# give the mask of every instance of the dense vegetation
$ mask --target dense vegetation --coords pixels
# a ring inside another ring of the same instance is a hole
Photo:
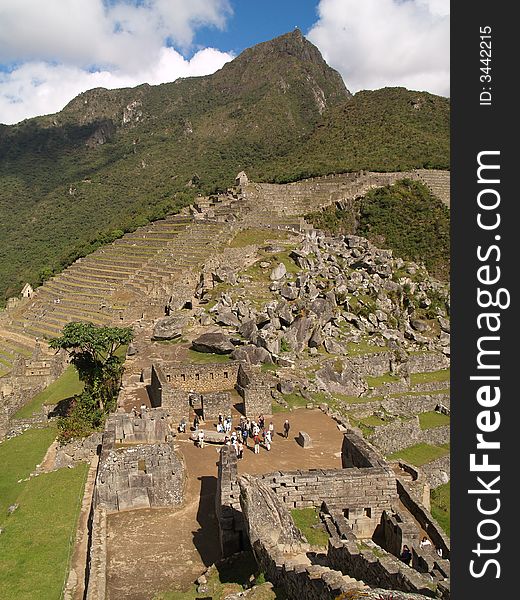
[[[322,211],[312,214],[307,217],[316,227],[335,233],[354,233],[366,237],[379,247],[391,248],[396,256],[424,264],[430,273],[444,280],[449,279],[450,267],[450,220],[449,209],[433,196],[423,184],[405,179],[393,185],[372,190],[364,197],[352,203],[350,210],[345,210],[332,206]]]
[[[71,400],[67,415],[58,420],[59,441],[65,442],[75,438],[83,437],[104,425],[106,415],[114,409],[123,371],[124,358],[118,350],[128,346],[133,336],[131,328],[113,327],[99,327],[90,323],[70,322],[63,328],[61,336],[50,340],[49,346],[55,350],[63,349],[69,353],[70,361],[77,371],[79,380],[84,386],[83,390]]]
[[[149,221],[179,210],[196,196],[221,190],[231,185],[237,172],[243,169],[257,181],[289,181],[311,175],[366,169],[382,171],[426,166],[447,168],[449,164],[449,100],[400,88],[350,94],[338,74],[324,62],[318,50],[297,31],[247,50],[212,76],[180,79],[173,83],[118,90],[95,89],[79,95],[59,113],[0,128],[0,299],[17,294],[25,281],[37,284],[98,247]]]

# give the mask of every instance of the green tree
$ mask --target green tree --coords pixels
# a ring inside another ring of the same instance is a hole
[[[70,362],[77,369],[80,380],[84,383],[84,391],[73,400],[66,418],[59,420],[60,440],[66,440],[76,436],[83,436],[102,426],[107,413],[114,408],[115,400],[120,387],[124,358],[117,353],[120,348],[130,343],[133,336],[131,328],[119,327],[104,327],[96,326],[91,323],[71,322],[63,328],[61,336],[50,340],[49,345],[56,350],[62,349],[68,352]]]

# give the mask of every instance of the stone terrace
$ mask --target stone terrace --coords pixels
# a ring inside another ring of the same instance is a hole
[[[183,285],[192,287],[200,269],[240,228],[255,227],[301,230],[307,227],[301,215],[337,201],[352,199],[367,192],[371,188],[386,185],[404,177],[419,179],[444,201],[449,203],[449,172],[420,170],[400,173],[376,173],[364,172],[321,177],[285,185],[248,183],[239,195],[236,190],[225,195],[198,199],[195,204],[181,213],[145,226],[77,261],[73,265],[38,288],[34,297],[20,302],[0,316],[0,376],[9,372],[17,354],[27,355],[33,348],[35,338],[49,338],[58,335],[65,324],[71,321],[89,321],[99,325],[132,324],[142,317],[157,319],[171,294]]]

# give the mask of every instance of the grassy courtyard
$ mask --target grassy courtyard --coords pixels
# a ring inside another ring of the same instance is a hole
[[[401,459],[415,466],[419,467],[448,454],[449,454],[449,447],[443,446],[436,446],[424,443],[420,443],[415,445],[398,451],[388,456],[389,459]]]
[[[0,599],[5,600],[32,600],[39,598],[59,600],[67,574],[88,467],[85,463],[73,469],[62,469],[54,472],[42,474],[24,481],[43,458],[56,433],[54,429],[48,428],[29,431],[0,445],[0,525],[3,529],[0,544]],[[12,514],[8,514],[7,507],[15,503],[19,506]]]
[[[327,547],[329,537],[320,520],[318,510],[315,508],[291,509],[291,514],[296,527],[298,527],[311,545]]]
[[[39,411],[43,405],[56,404],[73,396],[82,392],[83,388],[83,383],[79,381],[78,373],[72,365],[69,365],[59,378],[38,394],[27,404],[22,407],[13,417],[20,419],[25,418],[30,418],[32,414]]]

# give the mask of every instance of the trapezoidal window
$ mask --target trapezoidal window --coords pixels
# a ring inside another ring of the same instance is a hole
[[[364,516],[370,518],[371,518],[371,508],[364,508]]]

